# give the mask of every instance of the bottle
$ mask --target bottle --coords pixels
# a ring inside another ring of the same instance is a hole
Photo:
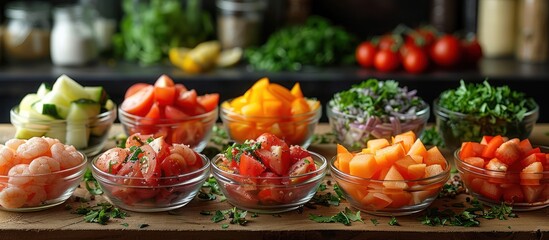
[[[483,55],[488,58],[493,57],[502,57],[511,56],[514,54],[516,33],[516,0],[479,0],[478,17],[478,39],[483,51]]]
[[[430,14],[431,23],[436,29],[442,32],[452,34],[456,30],[458,9],[458,4],[457,0],[431,0],[431,16]]]
[[[45,2],[25,2],[20,1],[8,3],[5,8],[5,14],[7,18],[6,26],[2,35],[3,50],[5,51],[5,57],[8,62],[22,62],[26,63],[33,62],[39,62],[47,60],[50,54],[50,25],[49,21],[50,9],[49,3]]]
[[[518,60],[528,62],[543,62],[547,61],[549,53],[549,1],[545,0],[520,0],[518,6],[518,13],[517,17],[518,19],[516,56]]]
[[[54,24],[51,35],[51,58],[54,65],[63,66],[83,66],[95,60],[97,55],[96,43],[92,26],[89,18],[86,17],[85,10],[81,5],[68,5],[66,6],[62,6],[54,9]]]
[[[259,39],[261,35],[261,28],[263,21],[263,12],[267,4],[265,0],[217,0],[216,3],[218,10],[218,17],[217,21],[218,33],[218,37],[223,48],[226,49],[237,47],[243,48],[255,45],[259,43]]]

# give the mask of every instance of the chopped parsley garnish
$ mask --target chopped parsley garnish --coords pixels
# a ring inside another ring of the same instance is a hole
[[[227,218],[230,219],[230,224],[236,224],[244,226],[248,223],[248,220],[246,220],[247,211],[240,210],[235,207],[232,208],[227,210],[217,210],[211,218],[212,222],[217,223],[226,220]],[[227,224],[223,224],[221,228],[227,228],[228,226]],[[227,225],[226,227],[224,226]]]
[[[199,199],[209,201],[214,200],[219,196],[223,196],[223,193],[222,193],[216,180],[214,177],[209,177],[204,183],[201,188],[199,192],[198,197]]]
[[[140,147],[136,146],[131,146],[130,149],[131,155],[127,159],[133,162],[139,160],[139,155],[144,152],[143,151]]]
[[[438,198],[446,198],[444,197],[450,198],[454,198],[458,195],[466,192],[466,189],[463,182],[460,178],[459,175],[454,175],[454,176],[451,181],[448,182],[443,185],[442,189],[439,193]]]
[[[380,222],[376,219],[372,218],[371,221],[376,227],[379,223]]]
[[[92,174],[91,169],[88,168],[85,173],[83,179],[86,188],[91,195],[99,195],[103,194],[103,191],[100,186],[96,179],[94,178]],[[93,183],[93,187],[89,185]]]
[[[112,205],[108,203],[99,203],[95,206],[80,206],[72,213],[77,214],[84,215],[84,221],[91,223],[96,223],[106,225],[111,218],[119,218],[124,219],[127,215],[127,213]]]
[[[428,145],[437,146],[441,148],[445,147],[444,141],[438,132],[435,127],[431,127],[425,129],[420,136],[420,138],[424,145]]]
[[[226,155],[227,159],[239,162],[242,154],[249,154],[253,156],[254,155],[254,151],[261,148],[261,144],[262,143],[253,141],[247,140],[245,142],[241,144],[235,143],[231,146],[227,148],[225,152],[225,157]]]
[[[328,207],[331,206],[339,206],[340,202],[342,198],[337,194],[333,194],[332,192],[322,193],[320,193],[328,188],[325,184],[320,184],[318,190],[311,200],[307,203],[306,202],[305,206],[311,208],[317,208],[313,205],[319,205]],[[334,185],[334,191],[335,189],[337,185]]]
[[[361,217],[361,213],[360,211],[354,212],[350,209],[347,206],[344,211],[341,211],[335,215],[331,216],[326,216],[310,214],[309,219],[319,223],[341,223],[348,226],[353,222],[360,222],[364,223]]]
[[[449,209],[440,210],[437,208],[430,208],[426,210],[425,215],[419,218],[422,224],[432,226],[443,226],[447,225],[452,226],[477,227],[480,226],[479,218],[505,220],[509,217],[513,218],[518,216],[512,211],[512,207],[503,203],[499,206],[492,206],[487,212],[484,205],[475,199],[471,201],[472,207],[466,209],[460,213],[456,213]]]
[[[396,219],[393,215],[388,223],[390,226],[400,226],[400,224],[397,219]]]

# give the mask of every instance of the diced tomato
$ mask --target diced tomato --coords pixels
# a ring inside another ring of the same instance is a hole
[[[193,88],[192,90],[181,92],[178,97],[177,95],[176,103],[177,107],[189,115],[198,115],[206,112],[206,110],[202,106],[198,104],[197,95],[196,91]]]
[[[485,162],[483,158],[479,157],[466,157],[468,158],[463,158],[462,160],[467,163],[479,168],[484,168]]]
[[[135,133],[131,135],[126,139],[125,147],[128,148],[129,148],[133,146],[141,146],[145,144],[146,144],[149,139],[153,138],[153,135],[137,133]]]
[[[124,99],[128,98],[143,88],[150,86],[152,85],[145,83],[135,83],[126,90],[125,94]]]
[[[257,136],[256,141],[261,143],[261,148],[264,149],[270,150],[272,146],[281,146],[284,148],[289,148],[286,142],[271,133],[262,133],[258,138]]]
[[[495,155],[496,150],[500,145],[504,143],[504,140],[502,136],[498,135],[499,136],[496,136],[491,139],[490,140],[484,149],[481,155],[483,157],[487,159],[492,159]]]
[[[543,165],[539,162],[533,162],[522,170],[520,174],[520,184],[523,185],[540,185],[540,181],[543,177]]]
[[[499,184],[487,182],[484,182],[480,187],[480,193],[485,197],[495,201],[499,202],[501,197],[503,193],[502,189],[499,186]]]
[[[462,160],[463,159],[470,157],[479,157],[482,153],[485,147],[485,145],[475,142],[464,142],[460,150],[459,156]]]
[[[266,187],[271,187],[274,185],[280,185],[281,183],[281,177],[273,172],[266,171],[262,173],[261,173],[259,177],[261,177],[260,182],[259,180],[258,185]]]
[[[121,109],[127,113],[139,116],[145,116],[148,112],[153,104],[154,96],[154,87],[150,85],[141,89],[129,97],[124,99],[123,103],[121,105]]]
[[[162,118],[162,111],[159,105],[155,102],[151,107],[148,113],[146,114],[144,119],[140,119],[141,124],[148,125],[154,125],[155,123],[155,119],[159,119]]]
[[[284,201],[284,191],[280,189],[274,188],[266,188],[259,191],[257,196],[259,200],[260,203],[264,205],[273,205],[281,203],[285,202]]]
[[[505,186],[503,190],[503,200],[508,203],[520,203],[524,202],[525,198],[524,194],[520,186],[521,185],[514,184],[505,185]]]
[[[266,149],[259,149],[255,151],[255,152],[265,165],[273,172],[279,175],[283,175],[287,173],[290,166],[290,151],[281,146],[271,146],[270,151]]]
[[[519,147],[524,157],[528,153],[533,150],[533,147],[529,139],[523,139],[521,142],[520,140]]]
[[[291,161],[290,164],[292,165],[298,161],[303,158],[309,157],[310,155],[310,153],[306,150],[300,146],[296,145],[292,145],[289,149],[290,149],[290,157]]]
[[[98,158],[95,163],[95,166],[102,171],[107,173],[116,174],[122,166],[122,165],[126,158],[128,154],[126,150],[121,148],[116,147],[108,150],[100,156]]]
[[[248,154],[242,154],[240,158],[239,171],[240,175],[246,176],[250,176],[255,177],[259,176],[262,172],[266,170],[266,167],[257,160],[252,156]]]
[[[518,139],[516,141],[510,140],[503,143],[496,149],[495,153],[495,157],[499,159],[502,162],[509,166],[520,159],[522,155],[521,148],[520,150]]]
[[[166,157],[160,164],[161,171],[163,176],[162,183],[164,185],[170,185],[178,183],[182,181],[184,180],[182,179],[174,178],[172,177],[180,175],[184,173],[185,173],[185,168],[182,167],[182,163],[181,165],[178,160],[174,158]]]
[[[530,203],[537,202],[542,193],[544,189],[544,186],[542,185],[523,185],[521,186],[525,197],[526,202]]]
[[[219,94],[217,93],[213,93],[211,94],[207,94],[199,96],[197,96],[197,102],[204,108],[206,112],[209,112],[217,108],[219,101]]]
[[[300,160],[291,166],[288,172],[287,176],[292,177],[290,182],[285,182],[283,180],[283,184],[293,184],[302,182],[314,176],[312,175],[306,176],[299,178],[295,178],[295,176],[302,175],[316,170],[316,166],[314,161],[311,157],[307,157]]]
[[[157,160],[157,156],[154,150],[150,145],[147,144],[140,147],[143,152],[143,154],[139,156],[138,161],[140,165],[140,169],[146,182],[150,185],[154,186],[158,184],[159,178],[161,177],[161,173],[160,164]]]
[[[167,119],[178,120],[180,120],[189,118],[189,115],[188,115],[184,112],[173,106],[166,106],[165,109],[165,115]]]
[[[172,79],[166,75],[161,75],[157,80],[154,85],[154,98],[157,103],[162,106],[171,105],[174,103],[176,90],[174,83]]]
[[[486,145],[488,144],[493,137],[494,136],[483,136],[480,142],[481,144]]]
[[[230,195],[234,201],[241,205],[245,206],[256,207],[259,201],[256,195],[257,194],[252,193],[241,186],[228,183],[225,186],[225,190],[227,191],[227,195]]]
[[[160,137],[156,138],[151,142],[149,144],[157,155],[157,161],[161,163],[170,153],[169,147],[171,146],[165,141],[163,136]]]

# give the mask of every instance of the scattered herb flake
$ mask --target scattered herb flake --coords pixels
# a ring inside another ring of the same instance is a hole
[[[371,221],[376,227],[379,223],[380,222],[376,219],[372,218]]]
[[[129,227],[129,224],[127,223],[121,223],[120,225],[124,226],[125,227]]]
[[[335,222],[341,223],[345,225],[351,225],[352,222],[356,222],[358,221],[363,223],[363,220],[362,220],[360,211],[354,212],[350,209],[347,206],[344,211],[341,211],[335,215],[329,217],[327,216],[317,215],[311,214],[309,215],[309,219],[319,223],[337,223]]]
[[[93,176],[90,168],[88,168],[85,173],[83,179],[86,188],[91,195],[99,195],[103,194],[103,191],[100,186],[96,179]]]
[[[112,205],[108,203],[99,203],[94,206],[81,206],[76,209],[71,213],[77,214],[84,215],[84,221],[91,223],[98,223],[104,225],[106,225],[111,218],[119,218],[123,219],[126,217],[127,213]]]
[[[224,213],[222,211],[218,210],[217,210],[214,215],[213,215],[211,219],[213,221],[211,222],[217,223],[226,219]]]
[[[392,216],[389,222],[387,223],[391,226],[400,226],[400,224],[396,218],[397,217]]]
[[[141,224],[138,225],[138,226],[140,229],[145,228],[151,225],[144,223]]]
[[[221,225],[222,229],[227,229],[229,226],[229,224],[223,224]]]
[[[441,148],[445,147],[444,141],[435,127],[431,127],[425,129],[420,136],[421,141],[424,145],[428,145],[437,146]]]

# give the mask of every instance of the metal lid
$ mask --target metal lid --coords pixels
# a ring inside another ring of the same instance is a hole
[[[29,19],[48,18],[50,14],[50,4],[47,2],[33,1],[29,2],[23,1],[17,1],[15,2],[11,2],[7,4],[5,9],[5,13],[8,18],[17,19]]]

